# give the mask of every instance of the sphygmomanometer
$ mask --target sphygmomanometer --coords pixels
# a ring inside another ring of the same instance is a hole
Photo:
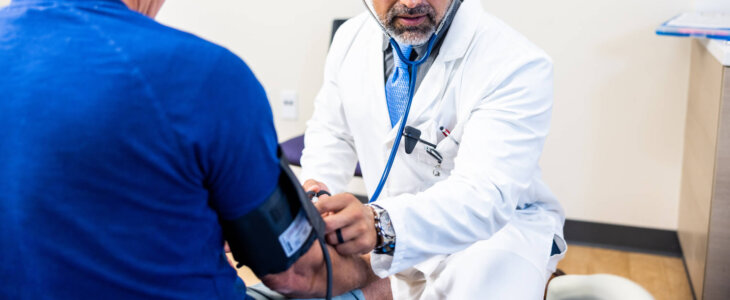
[[[237,268],[246,265],[259,277],[269,274],[274,274],[284,272],[309,250],[312,244],[316,241],[320,242],[327,269],[327,299],[331,299],[332,281],[332,271],[331,262],[324,238],[325,224],[319,213],[312,203],[311,199],[313,195],[305,193],[279,149],[280,168],[281,170],[278,184],[273,193],[260,205],[252,211],[234,220],[221,220],[224,235],[230,247],[232,255],[238,263]]]

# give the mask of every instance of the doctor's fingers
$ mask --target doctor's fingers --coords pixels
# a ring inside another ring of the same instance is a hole
[[[320,213],[332,212],[336,213],[342,210],[348,206],[354,203],[360,204],[359,200],[350,194],[338,194],[333,196],[320,198],[315,204],[315,208],[316,207]]]
[[[361,226],[372,226],[374,231],[374,221],[372,216],[372,212],[368,207],[363,205],[359,203],[354,203],[347,206],[343,209],[335,213],[333,213],[324,217],[326,228],[326,233],[330,233],[336,230],[350,226],[359,226],[361,227],[354,227],[360,230],[365,227]]]
[[[326,234],[325,236],[327,243],[334,246],[348,242],[354,240],[360,236],[366,234],[367,230],[366,226],[368,226],[361,222],[357,223],[337,229],[334,231]],[[339,231],[339,236],[337,235]]]
[[[366,226],[362,226],[363,223],[359,223],[355,225],[342,228],[326,235],[327,242],[335,247],[335,248],[340,255],[366,254],[373,250],[377,241],[377,237],[374,231],[374,227],[371,232]],[[339,230],[342,241],[338,238],[337,233]]]
[[[366,254],[372,251],[375,247],[376,240],[374,238],[371,242],[370,239],[363,238],[359,238],[345,243],[334,246],[338,253],[343,256],[354,255],[361,255]]]
[[[308,192],[311,191],[318,193],[321,191],[325,191],[329,192],[328,186],[323,183],[312,179],[308,179],[302,185],[304,190]]]

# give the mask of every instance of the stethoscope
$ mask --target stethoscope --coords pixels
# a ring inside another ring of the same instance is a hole
[[[408,65],[409,69],[409,80],[408,99],[404,113],[400,123],[398,132],[379,182],[369,202],[370,203],[377,201],[384,187],[395,159],[404,131],[414,96],[418,69],[430,56],[437,39],[445,28],[447,28],[446,24],[450,23],[460,4],[464,0],[453,0],[441,23],[429,40],[426,54],[421,59],[414,61],[406,58],[398,44],[381,23],[368,4],[366,0],[362,0],[368,11],[385,34],[390,38],[389,42],[393,50],[399,57],[401,61]]]

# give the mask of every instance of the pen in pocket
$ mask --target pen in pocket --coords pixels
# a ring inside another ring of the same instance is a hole
[[[459,145],[459,143],[455,138],[451,137],[451,132],[447,129],[444,127],[442,126],[439,128],[442,134],[447,138],[451,138],[453,142],[457,145]]]

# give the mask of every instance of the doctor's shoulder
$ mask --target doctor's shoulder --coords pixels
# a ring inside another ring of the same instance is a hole
[[[463,59],[464,70],[464,76],[471,79],[470,82],[479,81],[484,82],[484,88],[491,89],[496,88],[517,73],[526,72],[534,72],[545,73],[538,76],[548,80],[552,79],[553,60],[546,52],[530,41],[523,35],[499,19],[485,12],[478,25],[471,44]]]

